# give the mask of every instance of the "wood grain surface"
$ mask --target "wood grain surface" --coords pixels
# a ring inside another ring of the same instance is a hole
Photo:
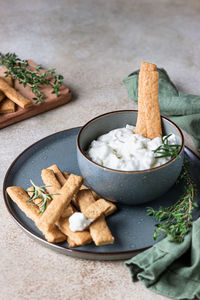
[[[39,114],[55,108],[59,106],[63,105],[67,103],[71,100],[71,96],[72,96],[70,89],[68,88],[63,84],[61,86],[59,91],[59,95],[57,98],[56,95],[51,93],[52,89],[48,86],[44,86],[39,90],[46,95],[45,103],[41,103],[35,104],[35,101],[31,98],[35,96],[34,95],[31,90],[32,89],[28,86],[24,88],[22,84],[21,84],[16,80],[14,80],[14,88],[24,96],[32,100],[33,101],[33,105],[27,108],[22,109],[18,106],[16,106],[16,111],[12,113],[1,114],[0,117],[0,129],[10,125],[18,122],[32,117]],[[0,70],[0,76],[4,76],[5,69],[3,66]],[[29,60],[29,64],[36,66],[36,65],[33,61]],[[43,71],[45,70],[40,70]]]

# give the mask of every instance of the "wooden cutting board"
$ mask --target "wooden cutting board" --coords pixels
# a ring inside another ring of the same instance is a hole
[[[44,86],[39,90],[47,96],[46,100],[45,98],[45,103],[41,103],[35,104],[35,101],[31,98],[35,96],[32,92],[30,87],[26,87],[24,88],[22,84],[21,84],[16,80],[15,79],[14,84],[15,89],[19,91],[22,95],[32,100],[33,101],[33,105],[32,106],[25,109],[23,109],[16,105],[16,111],[12,113],[2,114],[0,114],[0,129],[10,125],[29,118],[52,109],[56,107],[60,106],[70,101],[72,95],[70,89],[68,88],[63,84],[61,86],[59,90],[59,95],[57,98],[56,95],[51,93],[52,89],[48,86]],[[3,66],[0,70],[0,76],[4,76],[5,69]],[[33,61],[29,60],[29,64],[36,66],[37,66]],[[42,71],[40,72],[44,71],[46,70],[40,70]]]

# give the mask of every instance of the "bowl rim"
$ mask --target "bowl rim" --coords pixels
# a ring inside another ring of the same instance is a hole
[[[144,170],[130,171],[128,171],[118,170],[102,166],[94,162],[86,156],[84,152],[82,150],[80,144],[80,138],[83,131],[90,125],[98,119],[100,119],[108,115],[116,114],[121,113],[138,113],[138,110],[116,110],[118,111],[113,111],[102,114],[90,120],[84,125],[82,127],[77,136],[76,142],[77,146],[77,148],[82,156],[90,163],[104,170],[104,171],[108,171],[113,172],[125,174],[138,174],[147,173],[161,169],[175,161],[177,159],[180,157],[176,157],[163,164],[162,165],[157,167]],[[181,154],[184,148],[184,137],[182,132],[180,128],[172,121],[166,117],[161,115],[161,119],[165,120],[172,125],[173,125],[178,132],[181,138],[181,147],[177,155]]]

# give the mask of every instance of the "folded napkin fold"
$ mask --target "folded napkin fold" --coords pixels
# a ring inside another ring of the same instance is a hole
[[[170,79],[166,71],[158,68],[157,70],[159,73],[159,103],[161,114],[168,116],[170,116],[170,119],[187,132],[192,135],[195,144],[198,150],[200,150],[200,96],[188,94],[179,91]],[[126,78],[123,81],[125,84],[130,98],[137,103],[138,91],[138,79],[139,69],[131,74]]]
[[[156,293],[175,299],[192,299],[196,298],[200,299],[200,218],[193,223],[192,229],[186,236],[184,242],[180,243],[169,242],[169,238],[166,238],[156,244],[152,247],[129,260],[125,264],[130,270],[133,282],[140,280],[147,288]]]

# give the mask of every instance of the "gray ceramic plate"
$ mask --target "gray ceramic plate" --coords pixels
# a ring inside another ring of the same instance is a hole
[[[5,203],[9,212],[19,226],[32,238],[39,242],[43,245],[55,251],[68,255],[81,258],[103,260],[111,260],[126,259],[131,257],[141,250],[151,246],[155,243],[152,238],[153,235],[155,222],[152,217],[147,216],[146,209],[146,205],[142,205],[133,207],[118,205],[118,212],[107,218],[107,222],[115,238],[115,244],[97,247],[93,244],[81,247],[69,249],[67,242],[58,244],[52,244],[47,242],[31,220],[27,218],[24,214],[8,196],[5,191],[8,186],[18,185],[26,188],[30,186],[30,178],[37,184],[42,185],[41,175],[41,170],[53,164],[57,164],[61,170],[66,170],[70,173],[80,174],[76,157],[76,140],[77,134],[80,128],[74,128],[51,135],[39,141],[28,148],[24,152],[20,154],[12,164],[7,172],[4,182],[4,195]],[[162,197],[147,204],[147,205],[157,209],[160,205],[167,206],[175,202],[178,196],[183,190],[183,183],[176,185]],[[185,153],[190,163],[192,175],[195,182],[199,184],[200,180],[200,159],[186,147]],[[200,209],[195,212],[195,218],[200,215]],[[199,194],[196,200],[199,201]]]

